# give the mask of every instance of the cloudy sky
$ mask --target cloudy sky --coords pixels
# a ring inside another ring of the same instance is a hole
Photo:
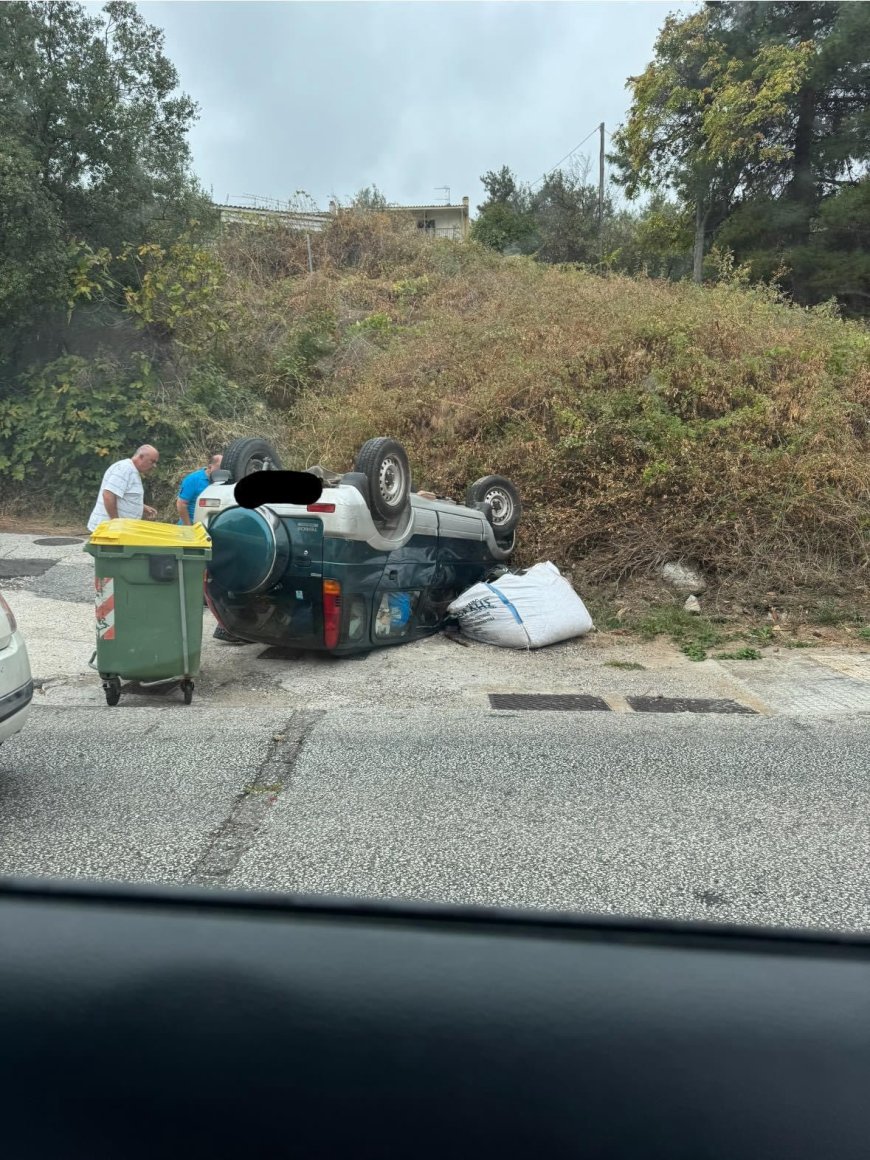
[[[656,2],[520,2],[428,0],[329,2],[166,2],[149,0],[137,5],[149,21],[165,30],[167,52],[179,71],[182,87],[200,104],[200,119],[190,136],[196,173],[218,202],[250,195],[286,200],[303,189],[324,209],[333,194],[346,200],[364,186],[376,184],[392,203],[431,204],[447,197],[435,187],[449,186],[453,203],[468,195],[473,209],[483,199],[480,174],[507,163],[522,180],[536,181],[603,120],[611,132],[624,117],[629,103],[625,78],[641,71],[650,58],[656,34],[668,11],[696,6]],[[597,167],[597,137],[579,150]]]

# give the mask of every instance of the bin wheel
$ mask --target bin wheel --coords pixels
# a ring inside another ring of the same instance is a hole
[[[183,691],[184,703],[189,706],[192,703],[194,687],[194,683],[191,681],[184,681],[181,686]]]
[[[104,688],[107,705],[111,707],[117,706],[120,700],[121,694],[121,687],[119,678],[112,678],[104,683]]]

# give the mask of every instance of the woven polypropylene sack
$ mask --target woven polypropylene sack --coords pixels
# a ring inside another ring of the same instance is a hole
[[[555,565],[548,561],[534,566],[521,574],[508,573],[491,584],[479,583],[468,589],[449,606],[448,614],[457,618],[462,633],[471,639],[503,647],[518,648],[538,648],[584,635],[593,628],[593,622],[581,599]]]

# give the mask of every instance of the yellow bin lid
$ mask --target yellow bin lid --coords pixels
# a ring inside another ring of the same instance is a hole
[[[211,540],[202,524],[182,525],[151,521],[118,518],[102,522],[91,535],[89,542],[98,545],[139,546],[158,548],[210,548]]]

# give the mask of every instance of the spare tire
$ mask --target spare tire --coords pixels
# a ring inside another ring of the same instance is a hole
[[[212,542],[212,557],[208,567],[209,575],[221,589],[238,595],[255,596],[266,591],[279,582],[291,558],[291,543],[285,523],[270,510],[254,510],[236,506],[218,513],[210,522],[209,532]]]
[[[260,438],[241,438],[232,441],[223,453],[221,469],[230,472],[231,481],[236,482],[248,475],[261,470],[283,470],[281,459],[271,444],[267,440]]]
[[[477,480],[468,487],[466,498],[466,506],[471,507],[481,503],[487,503],[491,510],[490,522],[497,539],[508,541],[518,525],[522,514],[522,506],[517,488],[507,478],[496,475],[491,475]]]
[[[383,521],[391,521],[400,516],[408,506],[410,499],[411,476],[407,452],[398,441],[384,437],[368,440],[357,454],[353,471],[364,474],[368,483],[370,509],[374,517]]]

